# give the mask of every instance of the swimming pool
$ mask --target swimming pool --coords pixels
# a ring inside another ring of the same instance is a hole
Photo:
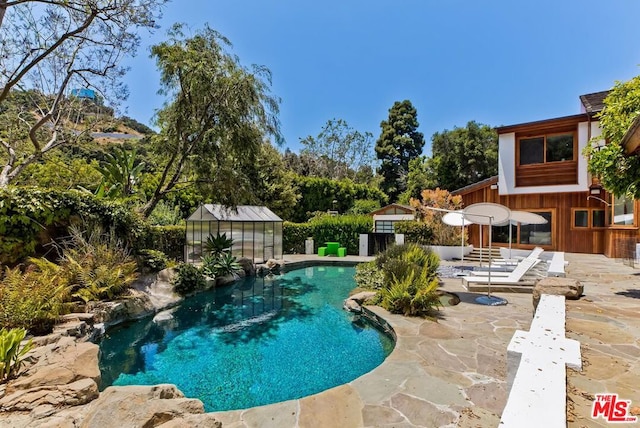
[[[342,309],[342,303],[354,285],[354,266],[316,266],[291,271],[279,276],[260,278],[247,278],[234,284],[188,298],[167,317],[147,318],[109,331],[100,344],[101,389],[111,385],[148,385],[162,383],[174,383],[186,396],[202,400],[207,411],[220,411],[253,407],[307,396],[350,381],[378,366],[394,348],[393,340],[367,323],[353,322],[353,316]]]

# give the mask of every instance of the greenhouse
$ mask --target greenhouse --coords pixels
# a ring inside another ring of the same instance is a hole
[[[226,234],[226,237],[232,239],[233,243],[231,251],[233,255],[239,258],[247,258],[257,263],[261,263],[269,259],[281,259],[283,251],[282,228],[283,220],[266,207],[262,206],[238,206],[234,209],[220,205],[204,204],[197,209],[186,221],[186,234],[185,261],[192,263],[200,262],[205,250],[208,237]]]

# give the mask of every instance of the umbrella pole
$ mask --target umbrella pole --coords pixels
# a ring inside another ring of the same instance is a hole
[[[488,284],[488,289],[487,296],[491,298],[491,277],[492,265],[491,267],[492,261],[492,217],[489,217],[489,257]]]
[[[512,247],[512,225],[510,220],[509,222],[509,258],[512,259],[512,251],[511,253]]]
[[[464,217],[462,217],[461,236],[461,261],[463,264],[464,260]]]

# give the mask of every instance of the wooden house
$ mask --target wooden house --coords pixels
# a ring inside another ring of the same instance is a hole
[[[548,250],[581,253],[599,253],[611,257],[632,257],[638,238],[638,212],[640,208],[638,201],[615,197],[607,193],[587,171],[587,160],[581,153],[592,138],[600,136],[601,132],[596,114],[601,111],[607,91],[580,96],[582,111],[575,115],[498,127],[499,155],[499,170],[497,176],[451,192],[462,197],[465,206],[481,202],[500,203],[512,209],[534,212],[546,218],[549,223],[540,225],[517,225],[494,227],[492,231],[493,242],[507,244],[511,226],[513,248],[530,249],[538,245]],[[476,246],[480,244],[479,226],[470,228],[470,242]],[[638,146],[640,130],[629,138],[629,152],[634,151]],[[483,239],[488,240],[485,232]]]

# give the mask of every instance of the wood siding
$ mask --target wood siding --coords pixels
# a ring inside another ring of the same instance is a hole
[[[566,161],[562,162],[556,162],[532,165],[516,166],[516,187],[540,186],[553,185],[569,185],[578,183],[577,161]]]
[[[518,195],[498,195],[498,189],[493,190],[488,186],[462,194],[464,206],[482,202],[492,202],[504,205],[514,210],[531,211],[552,211],[552,245],[542,247],[551,251],[561,251],[579,253],[587,253],[604,254],[607,247],[605,235],[606,228],[591,228],[577,229],[572,227],[573,221],[572,208],[606,208],[603,203],[593,199],[587,201],[588,192],[558,193]],[[479,226],[474,225],[469,227],[469,235],[470,243],[476,246],[480,245],[479,238]],[[536,245],[512,243],[512,248],[530,249]],[[484,246],[488,245],[488,235],[485,227],[483,234]],[[507,243],[499,243],[498,246],[507,246]]]

